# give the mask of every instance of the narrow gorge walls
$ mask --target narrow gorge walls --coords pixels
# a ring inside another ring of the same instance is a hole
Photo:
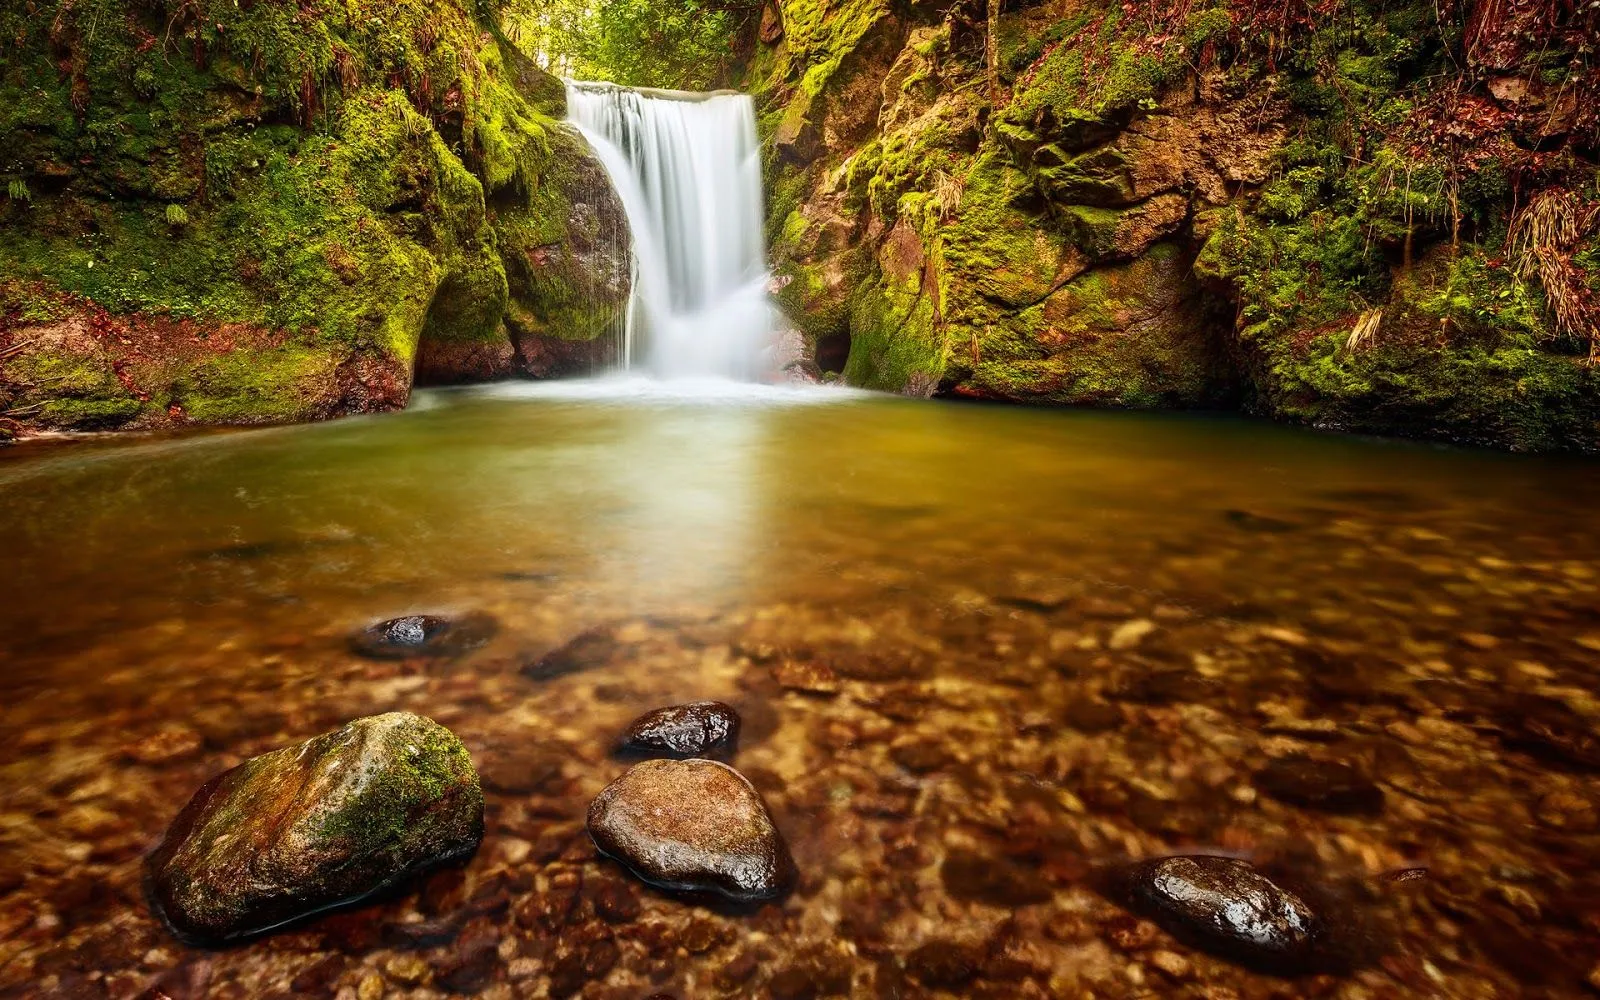
[[[301,420],[404,406],[413,380],[450,381],[585,369],[612,349],[603,337],[628,295],[628,232],[614,195],[581,140],[561,126],[563,88],[506,42],[494,23],[494,6],[400,0],[321,7],[211,0],[87,0],[71,4],[12,3],[0,20],[0,432]]]
[[[1589,62],[1598,13],[1530,4],[1303,3],[905,2],[882,0],[784,0],[769,7],[749,79],[764,107],[771,182],[769,229],[785,305],[817,349],[818,362],[854,384],[897,391],[1038,403],[1239,408],[1312,425],[1540,449],[1600,449],[1600,381],[1590,359],[1600,332],[1600,176],[1596,170],[1600,74]]]

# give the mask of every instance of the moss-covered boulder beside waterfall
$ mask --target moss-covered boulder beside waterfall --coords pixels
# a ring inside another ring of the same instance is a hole
[[[19,4],[0,13],[0,256],[0,417],[9,429],[77,429],[300,420],[404,406],[414,374],[442,381],[496,377],[549,364],[542,340],[600,346],[627,296],[626,229],[614,196],[578,138],[561,125],[563,88],[506,42],[494,23],[494,5],[382,0],[336,5],[150,0],[90,0],[62,5]]]
[[[1358,0],[1332,8],[1312,2],[1159,4],[1069,0],[775,0],[747,78],[764,103],[771,183],[769,232],[784,303],[825,364],[849,382],[888,390],[1030,402],[1142,406],[1229,406],[1313,425],[1540,449],[1600,450],[1600,374],[1591,361],[1600,337],[1600,68],[1590,64],[1600,13],[1590,7]]]

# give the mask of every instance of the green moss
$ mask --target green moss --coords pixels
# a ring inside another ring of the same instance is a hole
[[[132,397],[107,399],[64,397],[52,399],[44,404],[40,420],[44,426],[84,431],[116,429],[134,421],[144,409],[144,404]]]
[[[590,289],[567,274],[586,265],[568,251],[570,206],[560,187],[581,152],[555,128],[561,87],[497,36],[488,5],[416,0],[365,0],[308,14],[290,5],[212,0],[83,0],[48,18],[0,11],[0,31],[25,57],[0,65],[0,177],[34,196],[31,209],[0,202],[9,236],[0,247],[0,287],[34,286],[76,297],[80,306],[136,316],[249,327],[251,340],[294,344],[293,350],[241,348],[194,372],[172,364],[151,377],[182,382],[147,386],[159,405],[174,395],[194,419],[231,421],[303,415],[329,400],[308,400],[313,371],[330,380],[337,365],[369,358],[403,371],[423,338],[502,341],[510,296],[506,235],[519,253],[553,250],[571,265],[543,282],[546,333],[592,337],[615,312],[615,304],[582,305]],[[32,307],[7,317],[20,324],[51,319]],[[300,393],[300,400],[269,400],[273,392]]]
[[[889,391],[910,391],[921,394],[929,392],[940,382],[945,366],[944,338],[934,322],[934,304],[928,296],[908,293],[891,282],[861,290],[851,303],[851,348],[842,376],[851,385]]]
[[[784,63],[777,76],[798,76],[799,94],[814,96],[821,93],[845,60],[858,46],[869,31],[890,12],[890,4],[885,0],[781,0],[785,36],[783,42]]]
[[[191,419],[207,423],[230,424],[285,421],[305,418],[331,380],[334,362],[327,353],[299,345],[270,350],[235,352],[214,357],[188,370],[174,385],[174,402],[184,407]]]
[[[375,734],[383,745],[367,750],[367,770],[360,781],[352,785],[357,791],[322,818],[319,835],[331,839],[351,839],[367,851],[386,850],[408,841],[427,840],[434,825],[456,819],[453,813],[436,817],[434,807],[450,792],[460,790],[471,798],[481,798],[477,776],[467,750],[454,734],[430,720],[412,717]],[[330,751],[348,739],[349,728],[321,739],[330,741]],[[380,717],[363,723],[380,723],[391,717]]]

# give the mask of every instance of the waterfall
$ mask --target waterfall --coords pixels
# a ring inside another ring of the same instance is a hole
[[[698,94],[622,88],[611,84],[568,82],[569,119],[589,141],[622,201],[633,237],[634,279],[622,354],[625,368],[642,368],[660,377],[714,376],[746,380],[757,377],[774,325],[764,244],[761,175],[753,102],[748,96],[731,93]]]

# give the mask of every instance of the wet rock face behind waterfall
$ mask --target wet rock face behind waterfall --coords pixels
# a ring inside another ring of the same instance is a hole
[[[407,713],[392,713],[353,721],[340,730],[250,760],[206,783],[176,818],[159,847],[146,861],[146,885],[154,909],[182,939],[214,945],[253,935],[310,914],[373,894],[420,870],[474,852],[484,832],[483,797],[468,751],[450,731],[426,718]]]
[[[795,880],[795,868],[789,850],[755,788],[734,769],[713,761],[692,759],[683,761],[653,760],[638,764],[606,788],[590,805],[587,827],[598,849],[624,864],[646,882],[665,889],[714,892],[741,902],[780,897]]]
[[[1323,929],[1320,919],[1300,897],[1274,883],[1243,860],[1212,856],[1184,856],[1163,859],[1140,866],[1132,872],[1130,887],[1134,902],[1175,935],[1238,960],[1291,971],[1309,962]]]
[[[628,726],[623,737],[621,747],[626,752],[667,754],[684,757],[693,757],[731,751],[738,741],[740,719],[736,711],[728,705],[714,701],[702,701],[658,709],[641,716]]]

